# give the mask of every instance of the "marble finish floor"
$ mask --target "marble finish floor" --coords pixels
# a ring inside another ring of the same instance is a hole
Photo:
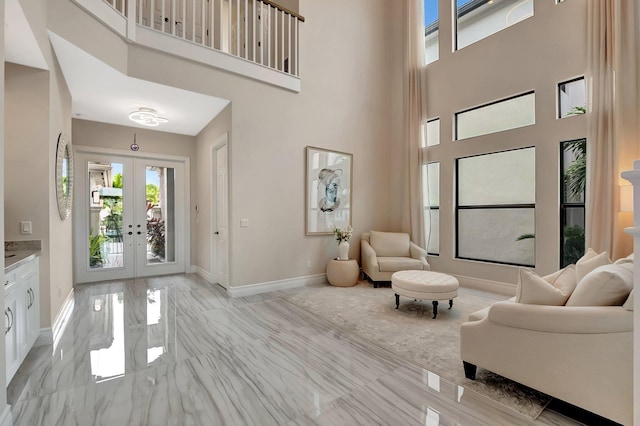
[[[528,419],[472,391],[447,381],[285,300],[290,294],[306,292],[304,288],[230,300],[222,288],[205,282],[195,275],[169,276],[82,285],[75,288],[75,306],[67,327],[55,346],[42,346],[33,349],[8,387],[8,397],[15,425],[371,425],[574,425],[578,423],[546,409],[536,420]]]

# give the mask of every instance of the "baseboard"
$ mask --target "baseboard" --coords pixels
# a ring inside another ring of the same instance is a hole
[[[209,283],[214,283],[213,277],[211,273],[198,266],[195,266],[195,270],[194,272],[203,279]]]
[[[451,274],[458,279],[460,286],[480,290],[511,296],[516,296],[516,285],[508,283],[501,282],[470,277]]]
[[[64,302],[62,307],[55,320],[52,327],[52,336],[53,352],[54,352],[61,337],[68,323],[74,308],[75,299],[74,298],[74,291],[72,288]]]
[[[38,336],[33,346],[35,347],[48,345],[52,345],[53,343],[53,333],[52,328],[41,328]]]
[[[0,426],[12,426],[13,422],[12,419],[11,406],[7,404],[2,412],[0,416]]]
[[[252,284],[236,287],[230,287],[227,289],[227,293],[231,298],[249,296],[269,292],[313,285],[327,283],[326,276],[325,274],[320,274],[316,275],[312,275],[294,278],[268,282]]]

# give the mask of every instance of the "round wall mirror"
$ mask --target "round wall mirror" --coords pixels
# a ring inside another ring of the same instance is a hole
[[[69,215],[71,210],[73,193],[73,154],[71,144],[69,139],[64,133],[60,133],[58,138],[56,158],[56,185],[57,201],[60,218],[64,221]]]

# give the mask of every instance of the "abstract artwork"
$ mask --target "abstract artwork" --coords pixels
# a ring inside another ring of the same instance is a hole
[[[351,225],[351,198],[352,176],[352,154],[307,146],[306,151],[306,235],[323,235],[332,234],[335,228],[341,228]]]

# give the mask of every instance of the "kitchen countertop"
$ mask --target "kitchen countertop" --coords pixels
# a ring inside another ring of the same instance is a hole
[[[5,257],[5,267],[4,269],[5,273],[9,272],[26,263],[32,260],[37,256],[39,256],[40,250],[21,250],[19,251],[5,251],[5,256],[14,255],[10,257]]]

